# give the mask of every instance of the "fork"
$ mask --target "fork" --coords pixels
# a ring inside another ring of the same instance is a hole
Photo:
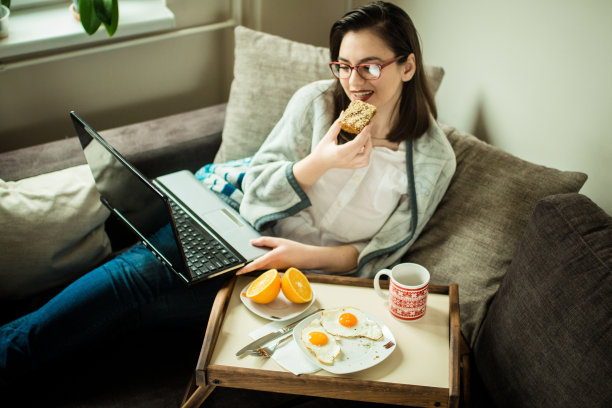
[[[292,334],[291,334],[276,340],[271,346],[256,348],[258,349],[247,350],[247,354],[248,353],[252,355],[265,357],[267,358],[271,356],[279,345],[288,339],[292,337]]]

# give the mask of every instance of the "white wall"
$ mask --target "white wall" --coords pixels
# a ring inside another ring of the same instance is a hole
[[[25,58],[27,65],[4,70],[0,60],[0,152],[75,135],[67,112],[74,109],[96,129],[105,129],[216,104],[226,102],[233,74],[233,28],[169,38],[147,44],[138,44],[121,49],[31,64],[31,59]],[[327,45],[329,28],[334,20],[345,11],[346,1],[310,0],[243,0],[242,15],[243,25],[304,42],[320,45]],[[228,20],[232,15],[231,0],[167,0],[167,5],[174,12],[178,30]]]
[[[333,23],[347,11],[351,9],[350,1],[340,0],[254,0],[253,5],[259,6],[259,11],[254,10],[246,16],[245,23],[255,29],[277,35],[297,41],[327,47],[329,43],[329,32]],[[252,16],[252,20],[248,17]]]
[[[104,129],[190,110],[227,101],[233,66],[233,30],[229,28],[219,31],[207,32],[167,38],[154,43],[131,45],[125,48],[66,58],[32,63],[32,59],[25,59],[26,66],[4,69],[0,69],[0,152],[75,135],[68,114],[69,110],[76,110],[95,128]],[[225,21],[231,17],[230,1],[224,0],[168,0],[167,4],[175,14],[177,29]]]
[[[433,1],[401,0],[395,2],[408,12],[420,32],[426,63],[444,66],[446,73],[437,97],[440,120],[463,130],[468,131],[525,160],[563,170],[578,170],[590,177],[581,191],[612,215],[612,138],[609,132],[609,120],[612,110],[612,0],[571,1],[567,0],[520,0],[508,2],[480,0],[439,0]]]

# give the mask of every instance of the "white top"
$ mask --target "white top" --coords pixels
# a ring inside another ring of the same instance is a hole
[[[300,242],[313,245],[335,246],[351,243],[361,252],[367,243],[380,229],[398,205],[401,195],[407,193],[407,187],[405,142],[401,142],[397,151],[384,147],[374,147],[367,167],[356,169],[330,169],[308,190],[307,194],[313,205],[292,216],[278,220],[274,228],[274,234]]]

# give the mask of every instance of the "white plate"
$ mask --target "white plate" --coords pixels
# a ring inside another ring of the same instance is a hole
[[[335,336],[342,350],[341,354],[335,360],[333,365],[327,365],[320,362],[315,358],[311,351],[306,348],[301,340],[301,331],[313,320],[321,317],[322,311],[306,318],[295,327],[293,333],[294,340],[300,349],[309,359],[314,364],[327,371],[336,374],[345,374],[363,370],[378,364],[388,357],[396,349],[396,342],[394,337],[389,328],[377,318],[366,312],[363,312],[366,316],[380,325],[383,333],[383,339],[375,341],[365,338],[350,338]],[[390,342],[393,344],[388,348],[383,347]]]
[[[246,297],[246,292],[252,281],[243,288],[240,294],[240,298],[243,304],[252,312],[259,316],[269,320],[278,321],[282,321],[289,320],[298,316],[306,311],[315,301],[316,296],[313,289],[312,298],[311,302],[299,304],[292,302],[286,298],[281,290],[275,300],[267,304],[258,304]],[[282,274],[280,274],[281,278],[282,280]]]

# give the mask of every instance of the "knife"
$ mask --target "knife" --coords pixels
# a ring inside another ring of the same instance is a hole
[[[256,349],[277,338],[292,331],[300,322],[309,317],[323,310],[324,309],[319,309],[304,317],[276,331],[274,331],[259,338],[250,343],[241,349],[236,353],[236,356],[240,356],[246,352],[247,350]]]

